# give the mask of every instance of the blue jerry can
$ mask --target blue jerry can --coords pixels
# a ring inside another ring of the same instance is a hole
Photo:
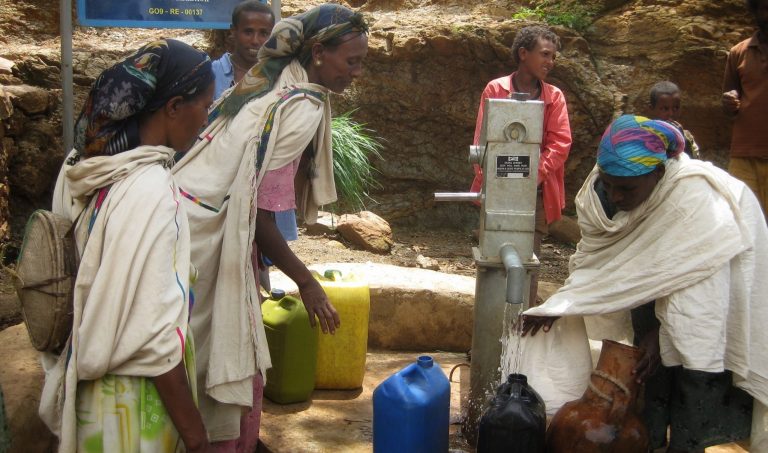
[[[449,441],[450,395],[450,383],[440,367],[430,356],[420,356],[418,360],[388,378],[377,387],[373,394],[373,444],[375,453],[444,453],[448,451]]]

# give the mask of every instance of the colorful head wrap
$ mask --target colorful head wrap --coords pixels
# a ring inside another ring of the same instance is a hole
[[[310,61],[312,46],[316,43],[326,43],[347,34],[368,33],[368,28],[362,15],[338,4],[323,4],[298,15],[282,20],[276,24],[269,39],[259,50],[259,62],[249,70],[228,96],[212,113],[210,119],[221,113],[226,116],[233,116],[239,112],[240,108],[253,98],[259,97],[271,90],[285,67],[295,58],[304,66]]]
[[[214,80],[211,61],[207,55],[180,41],[168,39],[147,44],[125,60],[107,69],[99,76],[91,90],[75,126],[74,147],[84,156],[111,155],[134,148],[140,144],[138,121],[140,114],[153,112],[159,109],[175,96],[191,97],[207,88]]]
[[[657,165],[665,162],[668,158],[678,156],[685,148],[685,141],[682,135],[672,124],[658,120],[652,120],[645,117],[633,115],[623,115],[612,122],[603,135],[598,149],[597,162],[599,169],[609,175],[622,177],[643,175],[653,171]]]

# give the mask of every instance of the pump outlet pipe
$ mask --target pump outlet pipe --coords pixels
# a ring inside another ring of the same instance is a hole
[[[510,304],[523,304],[524,288],[526,285],[526,271],[518,253],[514,246],[507,243],[502,246],[500,250],[500,256],[506,271],[506,302]]]

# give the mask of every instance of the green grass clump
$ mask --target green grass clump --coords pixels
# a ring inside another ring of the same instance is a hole
[[[380,152],[382,148],[381,139],[363,123],[358,123],[351,118],[352,110],[333,118],[331,123],[332,135],[332,146],[334,158],[334,176],[337,192],[339,196],[339,204],[356,211],[365,208],[366,201],[373,201],[368,191],[381,187],[375,177],[379,172],[371,165],[371,159],[382,159]]]
[[[550,25],[561,25],[575,30],[581,32],[585,31],[591,24],[595,13],[594,10],[579,3],[554,3],[546,1],[542,1],[532,8],[528,7],[521,7],[518,12],[512,15],[512,19],[519,20],[532,20],[544,22]]]

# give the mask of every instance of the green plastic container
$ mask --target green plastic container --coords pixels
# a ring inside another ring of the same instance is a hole
[[[262,305],[262,314],[273,368],[268,369],[264,396],[277,404],[286,404],[302,402],[309,399],[314,389],[317,358],[318,329],[310,327],[308,314],[301,300],[285,295],[285,291],[273,289],[270,297]]]

